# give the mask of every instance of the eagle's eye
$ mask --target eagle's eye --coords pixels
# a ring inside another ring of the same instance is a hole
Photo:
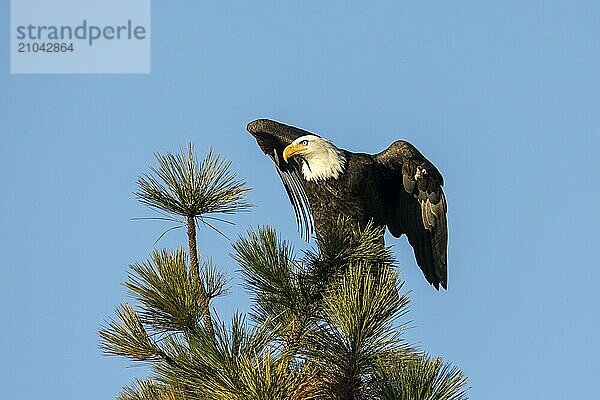
[[[308,140],[304,140],[299,143],[304,146],[308,146]]]

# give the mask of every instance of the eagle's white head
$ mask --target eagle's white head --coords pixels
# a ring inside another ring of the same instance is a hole
[[[298,138],[285,148],[283,153],[283,157],[286,162],[293,157],[298,157],[301,163],[302,173],[305,179],[309,181],[315,181],[331,179],[337,179],[344,170],[345,166],[345,158],[344,153],[329,141],[315,135],[306,135]]]

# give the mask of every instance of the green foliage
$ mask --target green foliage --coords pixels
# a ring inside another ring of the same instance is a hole
[[[393,322],[407,311],[408,299],[405,294],[400,294],[401,285],[395,272],[388,269],[375,276],[371,273],[369,264],[359,263],[350,267],[347,273],[329,287],[323,299],[322,312],[318,327],[312,332],[307,352],[310,359],[314,360],[329,379],[328,390],[331,399],[364,398],[369,392],[373,375],[377,369],[379,360],[399,351],[408,349],[401,339],[401,325],[393,326]]]
[[[217,340],[212,340],[204,333],[200,332],[191,335],[187,341],[181,336],[171,337],[166,341],[165,350],[173,361],[173,365],[165,363],[157,364],[156,371],[159,379],[176,387],[185,387],[187,399],[308,399],[317,398],[323,391],[318,374],[318,370],[308,363],[299,368],[291,368],[291,358],[273,347],[273,335],[266,325],[249,328],[242,316],[234,315],[229,328],[224,324],[219,324],[215,330]]]
[[[230,168],[230,162],[210,150],[202,162],[198,163],[193,147],[190,143],[186,152],[182,147],[180,154],[156,154],[158,168],[151,167],[151,173],[145,174],[138,179],[138,190],[135,194],[141,203],[166,214],[166,218],[157,218],[173,221],[187,227],[190,261],[189,270],[192,278],[185,277],[186,295],[193,290],[196,294],[200,313],[204,322],[203,327],[214,337],[210,303],[213,298],[226,292],[224,275],[219,273],[209,261],[201,272],[196,239],[196,231],[199,221],[222,234],[209,220],[229,222],[210,215],[215,213],[230,214],[248,209],[251,205],[246,201],[245,196],[249,190]],[[194,324],[191,317],[196,313],[191,299],[188,295],[183,301],[184,311],[180,312],[172,308],[163,313],[151,304],[146,304],[145,312],[168,318],[175,317],[171,325],[164,325],[165,319],[156,320],[155,327],[162,325],[167,329],[175,327],[182,329],[182,322],[188,322],[190,330]],[[164,296],[154,287],[155,295],[150,303],[165,300]],[[132,290],[143,290],[141,286],[134,284]],[[169,231],[181,227],[175,226],[165,231],[159,238]],[[140,266],[140,272],[145,272],[148,266]],[[141,278],[157,278],[146,275]]]
[[[422,354],[414,354],[410,357],[402,357],[382,362],[379,367],[373,383],[377,398],[383,400],[462,400],[467,399],[465,387],[468,380],[459,369],[443,362],[439,357],[431,358]]]
[[[241,238],[234,246],[235,253],[234,257],[242,269],[246,286],[253,296],[253,305],[251,314],[255,321],[262,324],[269,323],[278,334],[279,338],[288,342],[297,340],[302,334],[302,330],[316,310],[312,301],[315,289],[307,278],[302,264],[295,261],[293,248],[287,243],[279,240],[273,228],[266,227],[253,231],[249,231],[247,237]]]
[[[370,266],[371,272],[376,273],[379,268],[385,269],[394,265],[394,259],[390,248],[385,246],[382,239],[384,228],[379,228],[370,223],[362,230],[358,229],[347,218],[339,217],[336,223],[326,230],[324,235],[317,238],[318,245],[317,249],[307,253],[308,258],[312,266],[316,278],[320,279],[327,275],[347,270],[348,265],[363,262]]]
[[[143,322],[158,331],[185,331],[194,327],[197,323],[200,313],[200,308],[198,303],[199,283],[189,274],[185,251],[181,248],[171,254],[165,250],[153,252],[150,260],[132,265],[128,280],[125,284],[134,298],[139,301],[140,307],[139,315]]]
[[[144,361],[160,359],[160,350],[149,336],[141,320],[128,303],[125,303],[115,309],[118,316],[118,321],[110,321],[107,327],[102,328],[99,333],[103,341],[101,347],[108,355],[115,355],[124,356],[136,361]]]
[[[135,308],[126,303],[117,309],[117,317],[100,330],[101,346],[105,353],[151,363],[153,376],[124,389],[117,400],[283,399],[287,400],[364,399],[465,400],[466,379],[459,369],[415,350],[402,337],[409,300],[395,266],[391,251],[383,243],[381,230],[371,224],[362,230],[343,218],[317,239],[317,246],[297,256],[292,245],[281,239],[270,226],[251,230],[233,245],[234,255],[252,299],[251,320],[237,314],[227,323],[212,320],[210,306],[212,299],[227,293],[227,277],[208,259],[203,261],[197,256],[195,219],[214,212],[229,213],[245,209],[248,205],[243,198],[247,190],[229,171],[229,164],[210,152],[200,165],[196,164],[191,145],[186,154],[157,156],[159,167],[140,179],[138,197],[143,203],[174,216],[186,217],[189,249],[154,251],[149,260],[133,264],[126,284],[129,294],[137,303]]]
[[[230,280],[224,271],[218,269],[210,258],[204,262],[201,270],[200,283],[206,296],[209,300],[229,294],[229,290],[227,286]]]
[[[172,215],[189,216],[193,217],[215,213],[232,214],[250,207],[249,203],[245,200],[245,196],[249,190],[242,181],[236,179],[236,174],[230,171],[230,162],[210,150],[200,165],[196,160],[193,145],[189,144],[186,152],[182,147],[180,154],[156,154],[156,159],[159,164],[158,168],[151,167],[151,174],[145,174],[137,180],[139,189],[134,195],[144,204]]]
[[[280,329],[279,336],[289,344],[297,344],[315,321],[314,318],[319,310],[322,296],[326,285],[348,269],[350,265],[358,263],[367,263],[374,274],[381,268],[388,269],[394,264],[390,249],[384,246],[381,240],[381,230],[369,224],[365,229],[357,231],[346,219],[340,218],[329,234],[319,240],[319,246],[315,249],[306,252],[301,260],[295,260],[293,246],[279,239],[273,229],[269,227],[260,228],[255,231],[251,230],[234,245],[234,257],[240,266],[246,281],[246,286],[253,296],[252,316],[256,322],[264,323],[269,317],[274,324],[273,329]]]
[[[196,328],[201,314],[199,299],[200,290],[204,290],[209,299],[227,294],[226,284],[227,280],[223,272],[218,271],[210,259],[203,264],[201,280],[197,281],[189,271],[187,256],[184,249],[180,248],[172,253],[165,250],[152,252],[151,259],[142,262],[133,264],[127,280],[124,284],[128,289],[131,296],[139,301],[139,310],[138,314],[141,321],[157,332],[189,331]]]
[[[174,389],[150,379],[146,379],[142,380],[136,380],[135,384],[131,387],[125,387],[120,395],[115,400],[178,400],[185,399],[184,394],[181,390]]]

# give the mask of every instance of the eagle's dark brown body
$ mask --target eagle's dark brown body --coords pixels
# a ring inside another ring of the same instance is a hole
[[[312,133],[274,121],[262,119],[249,123],[247,129],[256,139],[262,150],[272,158],[293,206],[301,231],[308,237],[314,225],[314,232],[319,236],[342,215],[364,228],[371,220],[376,226],[387,227],[392,235],[396,237],[406,234],[415,254],[416,259],[428,282],[437,287],[447,287],[447,245],[446,200],[442,189],[443,179],[437,168],[409,143],[401,140],[395,142],[382,152],[375,155],[354,153],[339,149]],[[331,146],[339,156],[335,160],[343,160],[341,171],[328,178],[318,179],[304,174],[303,167],[307,164],[310,171],[310,163],[323,163],[323,157],[310,159],[301,155],[289,160],[284,159],[285,150],[293,146],[300,146],[296,141],[308,142],[306,138]]]
[[[346,151],[346,171],[353,171],[343,174],[335,180],[327,181],[304,181],[307,195],[313,212],[315,232],[324,232],[327,226],[333,225],[340,215],[346,216],[357,223],[362,227],[366,226],[371,219],[378,226],[384,225],[380,212],[382,208],[382,200],[375,185],[373,160],[365,154],[353,154]],[[364,193],[373,193],[373,196],[366,197]]]

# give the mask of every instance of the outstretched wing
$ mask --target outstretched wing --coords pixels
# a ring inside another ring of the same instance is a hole
[[[294,210],[299,230],[302,236],[308,240],[313,231],[313,218],[308,199],[302,182],[300,166],[295,159],[291,159],[285,162],[283,158],[283,150],[297,138],[306,135],[313,134],[304,130],[267,119],[259,119],[249,123],[246,128],[256,139],[258,144],[262,151],[270,157],[275,164],[277,172],[281,179]]]
[[[437,168],[412,145],[405,141],[396,141],[389,148],[374,156],[380,172],[380,190],[386,200],[386,209],[383,216],[392,236],[397,237],[406,234],[415,254],[416,259],[428,282],[438,289],[440,284],[445,290],[447,286],[447,222],[446,218],[447,204],[442,188],[443,178]]]

